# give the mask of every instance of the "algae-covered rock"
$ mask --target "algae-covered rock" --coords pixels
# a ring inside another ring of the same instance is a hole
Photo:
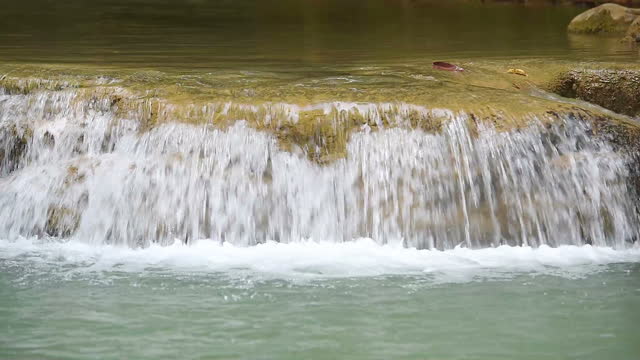
[[[636,70],[574,70],[562,74],[549,86],[550,90],[562,96],[572,98],[580,99],[619,113],[631,116],[640,116],[640,71]]]
[[[588,10],[575,17],[569,24],[568,29],[571,32],[593,34],[606,34],[625,33],[630,25],[640,14],[640,9],[632,9],[616,4],[604,4]]]

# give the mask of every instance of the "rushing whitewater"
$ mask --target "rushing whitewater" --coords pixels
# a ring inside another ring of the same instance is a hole
[[[0,95],[0,238],[41,237],[70,238],[94,244],[127,245],[133,247],[208,239],[244,246],[273,241],[287,243],[305,240],[343,242],[366,237],[380,244],[401,244],[408,247],[450,249],[460,245],[477,248],[502,245],[549,246],[589,244],[622,248],[636,239],[640,230],[634,193],[626,180],[629,174],[627,157],[591,136],[588,125],[568,117],[549,126],[533,121],[527,128],[501,133],[488,126],[469,131],[467,115],[438,110],[439,115],[448,117],[440,133],[430,133],[404,126],[374,130],[365,125],[349,138],[346,157],[321,166],[304,157],[304,151],[282,152],[275,136],[253,129],[240,119],[226,130],[207,124],[195,125],[169,121],[146,131],[134,116],[118,117],[106,99],[82,100],[74,90]],[[317,105],[328,113],[337,107],[374,113],[377,106],[338,103]],[[295,105],[286,109],[295,122]]]
[[[249,278],[312,279],[391,275],[427,275],[428,282],[438,283],[465,282],[488,278],[508,278],[523,273],[550,274],[567,278],[583,277],[606,269],[607,264],[640,263],[640,248],[635,247],[622,250],[602,247],[582,246],[562,246],[554,248],[543,245],[537,248],[502,246],[494,248],[470,249],[459,247],[445,251],[412,249],[394,245],[379,245],[368,239],[362,239],[341,243],[302,241],[285,244],[270,241],[256,246],[244,247],[202,240],[194,244],[185,245],[178,243],[168,246],[153,244],[141,251],[118,246],[100,245],[96,246],[75,241],[61,242],[40,241],[35,239],[19,239],[14,241],[0,240],[0,259],[10,259],[29,268],[27,277],[69,277],[68,270],[72,269],[73,276],[90,277],[102,274],[108,279],[113,271],[135,273],[159,271],[169,271],[174,274],[223,273],[229,277]]]

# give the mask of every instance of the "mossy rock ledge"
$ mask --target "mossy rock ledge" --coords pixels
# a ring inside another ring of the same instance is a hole
[[[603,107],[612,111],[622,114],[634,117],[640,117],[640,70],[572,70],[561,74],[549,85],[549,90],[564,97],[580,99]]]
[[[573,19],[568,26],[568,31],[573,33],[594,34],[624,34],[634,20],[640,16],[640,9],[629,8],[615,4],[604,4],[588,10],[580,14]]]

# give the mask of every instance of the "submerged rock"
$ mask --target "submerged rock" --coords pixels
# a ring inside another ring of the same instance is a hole
[[[640,9],[632,9],[616,4],[604,4],[588,10],[575,17],[569,24],[568,29],[571,32],[592,34],[621,33],[625,33],[630,25],[640,14]]]
[[[640,116],[640,71],[636,70],[574,70],[562,74],[549,86],[551,91],[565,97],[574,98],[582,100],[598,105],[615,112],[631,116]]]

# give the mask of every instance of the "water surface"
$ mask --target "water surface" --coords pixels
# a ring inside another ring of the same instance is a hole
[[[366,241],[344,246],[332,244],[268,244],[258,248],[221,248],[203,243],[196,247],[153,248],[142,251],[88,247],[80,244],[54,245],[0,242],[0,313],[3,318],[0,357],[13,359],[160,358],[209,359],[581,359],[637,359],[640,353],[637,337],[640,300],[639,250],[616,251],[585,247],[529,249],[509,248],[436,252],[380,247]]]
[[[216,70],[222,68],[266,69],[280,72],[309,71],[340,65],[374,65],[410,63],[424,59],[430,60],[499,58],[600,59],[637,59],[637,52],[613,39],[567,35],[565,29],[572,17],[585,9],[577,7],[559,6],[525,6],[510,4],[450,1],[329,0],[315,1],[273,0],[254,1],[166,0],[126,0],[66,1],[27,0],[5,4],[0,19],[0,60],[7,62],[93,64],[174,69],[188,71],[196,69]]]

